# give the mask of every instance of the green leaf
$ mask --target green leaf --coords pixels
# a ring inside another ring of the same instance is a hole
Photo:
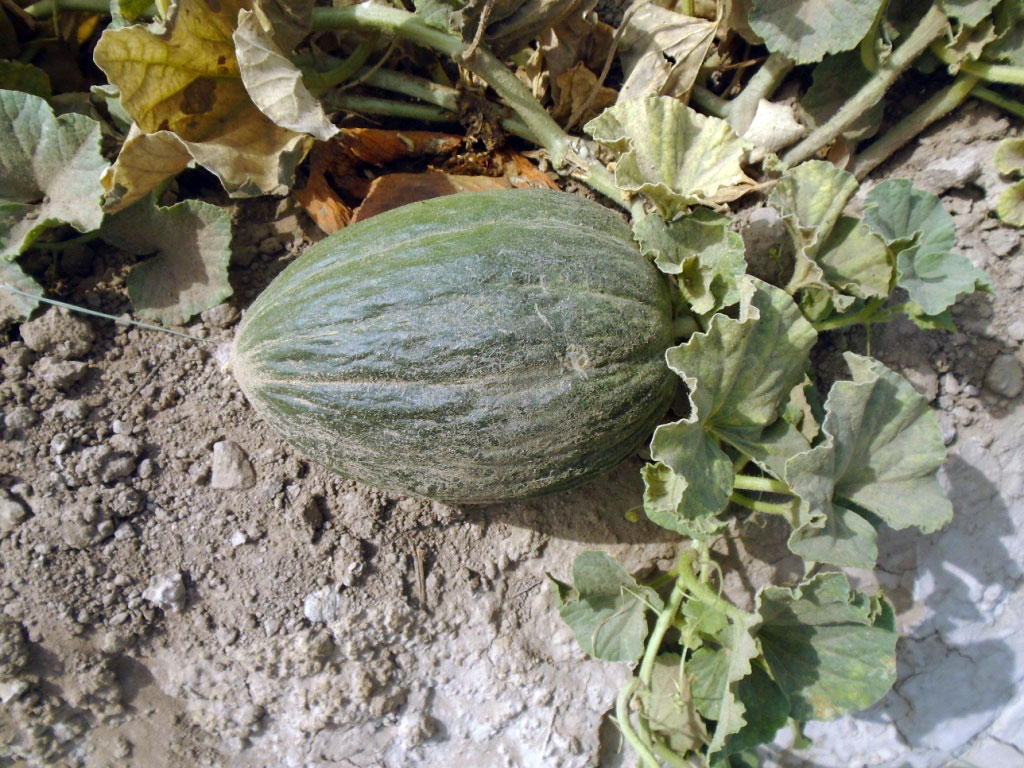
[[[100,152],[100,126],[98,122],[82,115],[72,113],[56,117],[47,102],[41,98],[24,92],[3,90],[0,94],[0,204],[4,205],[0,223],[0,257],[11,260],[23,252],[47,229],[62,224],[69,224],[81,233],[98,229],[102,220],[100,175],[108,165]]]
[[[812,128],[826,123],[871,78],[872,73],[865,69],[858,52],[850,51],[827,57],[814,68],[812,85],[799,103],[806,115]],[[884,112],[885,100],[881,100],[863,112],[853,124],[843,132],[842,136],[851,141],[869,138],[876,133]]]
[[[731,461],[718,442],[755,441],[765,427],[775,421],[789,397],[790,389],[804,377],[808,352],[816,339],[816,333],[786,293],[755,278],[744,275],[737,280],[741,300],[738,320],[719,313],[713,316],[708,332],[695,334],[684,344],[666,351],[668,365],[685,380],[690,390],[691,416],[687,419],[657,427],[651,445],[652,458],[665,464],[684,481],[674,480],[672,500],[679,499],[675,514],[678,520],[691,521],[717,514],[725,508],[731,493],[734,475]],[[655,512],[664,516],[664,503]]]
[[[955,243],[955,229],[952,217],[943,207],[938,197],[930,193],[914,188],[911,181],[904,179],[887,179],[870,190],[866,197],[864,209],[864,222],[894,250],[904,248],[914,242],[925,251],[942,251],[951,249]]]
[[[957,19],[962,23],[968,26],[975,26],[988,16],[992,9],[998,4],[1000,0],[939,0],[939,5],[946,15]]]
[[[688,678],[680,675],[680,656],[676,654],[662,654],[656,657],[652,673],[650,690],[644,698],[644,711],[651,729],[663,737],[675,754],[684,755],[689,751],[698,749],[709,741],[709,737],[703,722],[695,709]]]
[[[755,0],[749,18],[751,28],[764,40],[770,51],[783,53],[799,64],[821,61],[825,54],[853,49],[869,31],[883,0]]]
[[[171,325],[180,325],[196,314],[220,303],[233,293],[227,276],[230,258],[231,224],[229,213],[221,207],[195,200],[187,200],[168,207],[154,206],[150,197],[109,218],[102,229],[102,237],[113,244],[139,255],[155,254],[132,269],[127,278],[127,291],[138,313],[145,319]]]
[[[635,661],[642,656],[648,632],[646,610],[661,611],[664,605],[654,589],[642,586],[615,560],[602,552],[586,551],[576,557],[573,567],[573,586],[566,585],[550,576],[560,614],[572,630],[584,652],[607,661]]]
[[[696,710],[704,717],[717,722],[713,738],[708,748],[709,755],[725,747],[726,737],[741,731],[753,715],[748,713],[745,705],[737,695],[738,683],[752,673],[751,661],[758,656],[758,648],[751,631],[761,618],[755,614],[749,614],[744,621],[732,621],[727,632],[723,636],[722,646],[716,649],[706,646],[695,651],[687,663],[686,670],[691,677],[691,689]]]
[[[0,61],[0,89],[18,91],[28,93],[48,100],[52,95],[52,90],[49,78],[45,71],[35,66],[17,61]]]
[[[853,375],[853,381],[836,381],[829,394],[822,430],[825,442],[787,461],[785,481],[801,499],[802,523],[790,538],[790,548],[799,555],[812,560],[846,566],[873,567],[876,556],[873,525],[853,510],[854,504],[869,511],[896,529],[914,526],[927,534],[939,529],[952,518],[952,507],[936,477],[946,452],[935,415],[909,382],[872,359],[848,353],[844,356]]]
[[[825,161],[807,161],[784,173],[768,197],[768,203],[778,210],[796,248],[794,272],[785,290],[794,294],[801,289],[814,288],[824,290],[841,311],[852,302],[852,298],[842,296],[837,289],[827,282],[825,272],[817,260],[820,251],[829,238],[845,207],[858,188],[856,180],[852,175]],[[878,261],[876,256],[868,258],[869,265]],[[830,247],[838,248],[841,243],[833,240]]]
[[[952,218],[935,195],[914,188],[907,179],[891,179],[880,183],[868,193],[865,205],[864,221],[897,253],[897,284],[906,290],[911,301],[917,303],[926,315],[939,315],[955,302],[958,295],[976,290],[991,290],[991,285],[985,273],[978,269],[963,255],[950,252],[955,242],[955,230]]]
[[[866,708],[882,697],[892,685],[896,676],[895,648],[897,637],[892,606],[882,597],[870,598],[860,592],[851,593],[845,574],[826,572],[795,588],[768,587],[758,595],[757,604],[762,623],[755,631],[773,678],[789,699],[792,716],[798,720],[830,719]]]
[[[889,296],[892,271],[885,243],[860,219],[841,216],[816,256],[827,282],[845,293],[860,299],[881,298]]]
[[[645,486],[643,503],[645,511],[650,520],[660,526],[696,540],[705,541],[725,528],[728,522],[717,517],[717,512],[724,508],[725,504],[719,505],[720,495],[713,492],[732,483],[732,467],[727,458],[723,461],[721,451],[703,439],[704,435],[697,429],[687,430],[668,430],[662,439],[674,441],[672,454],[685,452],[691,444],[695,450],[708,450],[710,464],[707,475],[712,476],[711,491],[705,491],[699,483],[687,494],[690,484],[685,476],[676,473],[668,466],[660,462],[643,465],[641,472]],[[690,457],[695,461],[701,461],[701,456],[695,454]]]
[[[741,196],[752,188],[753,182],[742,170],[741,163],[748,147],[733,131],[724,120],[699,114],[673,97],[658,96],[616,104],[589,122],[584,128],[596,141],[619,155],[615,171],[616,183],[625,191],[647,195],[667,220],[691,205],[728,202]]]
[[[772,741],[779,729],[785,725],[789,717],[791,706],[787,696],[779,686],[759,663],[753,663],[752,673],[738,683],[737,694],[745,710],[746,725],[726,740],[726,752],[731,753],[742,752]]]
[[[1009,138],[1001,141],[997,147],[994,157],[994,164],[999,173],[1006,175],[1017,175],[1024,174],[1024,138]]]
[[[730,229],[731,219],[700,206],[687,216],[668,223],[658,214],[647,215],[633,224],[634,235],[645,255],[653,256],[657,267],[666,273],[677,275],[680,290],[696,314],[706,315],[736,303],[739,299],[736,278],[745,273],[744,244],[741,236]]]
[[[28,318],[38,305],[40,301],[5,290],[0,285],[0,328],[8,321],[15,321]],[[43,296],[43,289],[34,279],[24,273],[16,263],[0,259],[0,283],[5,283],[21,291],[37,296]]]
[[[956,331],[957,328],[948,309],[936,315],[930,315],[926,314],[921,306],[913,302],[909,302],[904,305],[903,311],[916,326],[924,330],[933,330]]]
[[[906,290],[911,300],[920,305],[927,315],[939,315],[954,303],[959,295],[971,293],[976,290],[991,291],[992,287],[987,275],[972,264],[967,257],[959,253],[938,251],[923,251],[919,248],[912,247],[900,251],[897,260],[899,275],[898,284]]]
[[[997,204],[997,213],[1001,220],[1008,224],[1019,227],[1024,226],[1024,180],[1010,186],[1001,194]]]

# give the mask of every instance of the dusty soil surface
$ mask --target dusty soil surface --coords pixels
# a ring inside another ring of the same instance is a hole
[[[631,765],[607,716],[626,668],[585,659],[551,604],[544,572],[567,578],[574,554],[587,547],[609,551],[634,570],[668,566],[679,546],[672,534],[623,516],[640,502],[639,456],[586,488],[528,504],[457,507],[388,495],[330,475],[294,453],[256,418],[222,362],[241,310],[310,238],[303,217],[283,203],[255,201],[236,205],[236,297],[189,326],[199,343],[52,310],[6,333],[2,354],[0,476],[0,765],[149,766],[516,766],[523,768]],[[938,126],[878,175],[907,177],[938,194],[955,217],[961,249],[992,276],[998,293],[964,299],[955,310],[959,333],[922,332],[903,322],[874,332],[870,352],[909,378],[936,406],[951,453],[944,473],[958,516],[949,529],[929,537],[885,530],[879,571],[853,574],[863,585],[880,584],[901,610],[900,684],[868,713],[809,728],[814,747],[795,753],[786,733],[765,754],[766,766],[1024,766],[1024,594],[1021,565],[1024,560],[1024,368],[1024,259],[1018,231],[1000,225],[992,210],[1005,181],[994,174],[990,155],[1011,124],[987,108],[971,106]],[[66,266],[80,275],[65,294],[71,301],[123,313],[124,259],[99,245],[74,254]],[[738,554],[749,570],[730,584],[737,592],[766,575],[787,576],[794,564],[776,546],[785,533],[748,524]],[[747,218],[743,231],[753,251],[783,239],[780,223],[763,210]],[[865,351],[863,332],[833,337],[833,346]]]

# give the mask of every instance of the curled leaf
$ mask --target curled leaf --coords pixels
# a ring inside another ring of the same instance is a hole
[[[951,251],[955,240],[953,217],[942,207],[941,202],[935,195],[915,188],[906,179],[889,179],[876,186],[868,193],[865,206],[864,221],[897,252],[897,284],[907,291],[910,299],[921,307],[925,315],[939,315],[955,302],[958,295],[979,290],[992,290],[987,275],[972,264],[967,257]]]
[[[624,191],[647,194],[667,220],[690,205],[726,202],[740,197],[752,188],[753,182],[743,171],[741,164],[749,146],[737,137],[726,121],[697,113],[674,98],[658,96],[616,104],[587,124],[584,129],[599,142],[620,155],[615,171],[616,182]]]
[[[245,87],[256,106],[277,125],[299,133],[304,133],[325,142],[338,133],[338,128],[329,121],[320,103],[309,92],[303,83],[301,72],[287,57],[275,42],[269,20],[257,5],[251,10],[242,10],[239,15],[238,26],[233,35],[240,75]]]
[[[38,300],[5,290],[0,284],[0,328],[8,322],[28,318],[38,305]],[[4,283],[33,296],[43,296],[43,289],[33,278],[25,274],[21,268],[15,263],[0,259],[0,283]]]
[[[736,303],[739,299],[736,278],[745,273],[744,244],[741,236],[730,230],[730,219],[702,207],[695,209],[690,215],[668,223],[659,214],[651,214],[633,223],[634,235],[640,244],[643,254],[654,257],[656,266],[665,273],[677,275],[678,285],[694,312],[705,315]]]
[[[308,136],[276,124],[255,106],[242,81],[233,36],[240,10],[251,10],[251,0],[226,0],[208,5],[204,0],[179,0],[173,7],[166,23],[106,30],[98,42],[94,54],[95,61],[121,93],[122,104],[144,134],[167,130],[178,136],[196,162],[216,174],[228,191],[235,195],[280,194],[287,191],[296,166],[312,143]]]
[[[183,170],[193,161],[185,143],[170,131],[159,131],[148,134],[141,133],[133,123],[113,165],[106,169],[100,179],[106,193],[103,207],[106,212],[113,213],[124,209],[145,197],[165,180],[173,177]]]
[[[639,4],[627,20],[620,45],[619,52],[626,80],[620,91],[618,101],[625,102],[652,95],[684,96],[689,93],[710,48],[717,26],[716,22],[691,17],[662,8],[652,2],[644,2]]]

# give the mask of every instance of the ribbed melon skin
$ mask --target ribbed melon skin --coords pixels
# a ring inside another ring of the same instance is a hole
[[[504,190],[453,195],[408,205],[345,228],[308,249],[267,287],[246,313],[236,335],[232,364],[236,379],[257,412],[302,453],[338,473],[378,488],[447,501],[477,503],[520,499],[569,488],[607,470],[638,448],[667,409],[677,381],[664,362],[664,351],[672,342],[671,303],[666,283],[634,245],[629,227],[605,207],[571,194],[544,190]]]

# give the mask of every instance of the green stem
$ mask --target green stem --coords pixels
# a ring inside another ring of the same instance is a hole
[[[783,516],[796,528],[796,520],[794,502],[778,503],[750,499],[738,493],[733,493],[730,497],[730,501],[753,511],[768,514]]]
[[[692,569],[693,557],[696,553],[692,550],[687,550],[680,559],[679,572],[679,580],[689,594],[700,602],[718,609],[733,621],[746,621],[748,616],[745,612],[738,608],[711,589],[709,585],[699,579]]]
[[[695,0],[682,0],[677,9],[677,12],[685,16],[691,17],[695,17]]]
[[[786,483],[776,479],[768,477],[759,477],[737,474],[734,479],[733,490],[757,491],[792,495],[792,492]]]
[[[892,312],[879,313],[883,301],[877,299],[869,302],[857,312],[847,315],[841,315],[813,323],[815,330],[819,332],[834,330],[855,325],[869,325],[874,323],[887,322],[892,319]]]
[[[435,106],[394,101],[382,98],[343,93],[339,93],[328,97],[326,101],[330,108],[350,111],[355,113],[404,118],[429,122],[459,122],[454,113]]]
[[[326,90],[350,79],[363,66],[373,50],[378,36],[374,34],[361,41],[354,51],[342,62],[329,70],[321,72],[303,72],[303,80],[308,89],[316,93]]]
[[[633,678],[620,689],[616,702],[616,717],[619,728],[626,740],[638,755],[645,768],[661,768],[657,759],[646,743],[641,740],[632,726],[629,710],[629,704],[636,689],[640,682],[638,678]]]
[[[690,103],[698,107],[707,113],[713,116],[724,119],[728,113],[729,101],[720,97],[701,85],[695,85],[691,91],[690,98]]]
[[[949,21],[936,3],[931,6],[922,19],[908,36],[879,67],[870,80],[828,121],[813,131],[782,157],[785,167],[791,167],[810,158],[833,141],[848,128],[868,109],[878,102],[900,74],[936,39],[946,31]]]
[[[978,81],[977,76],[961,72],[950,86],[937,93],[901,120],[871,145],[855,159],[852,170],[855,177],[860,180],[930,125],[960,105],[971,93]]]
[[[411,41],[439,52],[459,61],[462,65],[486,81],[520,117],[531,135],[547,150],[555,167],[560,169],[570,158],[584,169],[579,179],[625,208],[626,204],[611,174],[596,158],[588,157],[583,149],[576,151],[570,138],[537,101],[528,87],[500,61],[483,47],[478,47],[467,60],[462,57],[469,47],[461,39],[431,27],[414,14],[382,5],[363,4],[336,8],[313,8],[313,29],[320,31],[335,29],[355,29],[399,35]]]
[[[995,91],[979,85],[973,89],[971,95],[978,98],[989,102],[1009,113],[1018,117],[1024,118],[1024,103],[1007,98]]]
[[[657,621],[647,642],[643,659],[639,670],[638,677],[642,685],[646,688],[650,688],[655,662],[663,640],[677,613],[686,594],[686,588],[678,577],[665,607],[659,615]],[[691,566],[681,558],[679,568],[680,574],[684,569],[689,570]],[[692,550],[687,550],[684,555],[692,553]]]
[[[655,735],[653,741],[654,750],[660,758],[674,768],[696,768],[693,762],[679,755],[674,751],[659,737]]]
[[[770,99],[778,87],[795,65],[793,61],[783,54],[777,52],[769,55],[738,96],[728,103],[726,118],[733,129],[738,135],[742,135],[749,127],[759,104],[762,99]]]
[[[381,69],[366,76],[362,83],[370,86],[408,96],[443,108],[454,113],[458,113],[458,104],[459,94],[456,89],[439,85],[428,79],[412,76],[390,70]]]
[[[56,12],[65,11],[73,12],[80,11],[104,15],[110,15],[110,3],[103,0],[41,0],[36,3],[25,8],[26,13],[37,19],[52,17]]]
[[[963,60],[958,62],[956,58],[942,42],[935,42],[930,48],[933,53],[948,66],[958,67],[960,72],[972,75],[990,82],[1014,85],[1024,85],[1024,67],[995,64],[981,61]]]

